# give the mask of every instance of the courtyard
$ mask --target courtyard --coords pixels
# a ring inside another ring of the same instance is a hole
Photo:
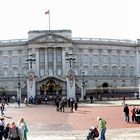
[[[56,111],[56,107],[53,105],[41,104],[43,105],[30,105],[26,107],[23,103],[20,108],[16,107],[15,108],[15,104],[11,104],[8,106],[6,106],[6,112],[5,110],[6,119],[5,117],[6,122],[9,122],[13,120],[17,122],[22,116],[26,121],[28,125],[29,129],[29,136],[40,135],[44,136],[47,135],[65,135],[69,136],[74,135],[80,135],[84,137],[88,131],[89,126],[93,126],[97,125],[97,121],[96,120],[97,116],[100,116],[104,118],[107,122],[108,134],[112,135],[117,132],[122,134],[126,130],[128,131],[127,132],[131,130],[136,130],[139,126],[140,124],[134,123],[132,122],[130,117],[130,123],[126,123],[124,120],[123,106],[121,104],[122,101],[118,101],[110,102],[109,101],[105,103],[101,102],[92,104],[79,104],[79,106],[78,110],[71,113],[70,112],[69,108],[65,108],[65,112],[60,112]],[[133,100],[135,101],[130,101],[126,102],[129,106],[131,109],[131,105],[135,103],[136,106],[139,106],[139,100]],[[114,131],[117,130],[119,131]],[[110,133],[113,132],[112,134]]]

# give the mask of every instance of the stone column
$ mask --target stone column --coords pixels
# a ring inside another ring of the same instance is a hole
[[[36,52],[36,72],[38,76],[39,74],[39,49],[37,47]]]
[[[53,60],[54,66],[53,71],[53,75],[56,75],[56,60],[57,62],[56,57],[56,49],[55,47],[53,51],[54,53],[54,62]]]
[[[47,48],[45,48],[45,75],[48,75],[48,62],[47,55],[48,57],[47,52]]]
[[[62,75],[66,75],[67,69],[66,63],[65,58],[66,60],[65,56],[65,52],[66,54],[65,48],[62,48]]]

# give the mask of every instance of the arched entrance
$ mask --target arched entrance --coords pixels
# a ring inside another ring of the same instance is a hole
[[[53,95],[51,96],[56,95],[54,96],[58,95],[61,95],[62,93],[62,87],[61,83],[57,81],[57,82],[51,79],[46,82],[42,83],[42,85],[40,87],[40,94],[43,95]]]
[[[108,93],[108,89],[109,91],[108,86],[109,86],[108,83],[106,83],[106,82],[102,84],[103,92],[104,93]]]
[[[40,99],[42,100],[40,101],[47,102],[45,101],[47,98],[47,101],[55,101],[53,100],[57,97],[56,96],[62,97],[60,96],[66,96],[67,91],[66,86],[66,81],[55,76],[48,76],[37,80],[36,87],[37,87],[36,92],[37,90],[36,97]]]

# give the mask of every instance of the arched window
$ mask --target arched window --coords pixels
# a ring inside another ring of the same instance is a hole
[[[40,67],[40,76],[44,76],[45,75],[45,71],[44,67]]]
[[[126,69],[124,65],[121,69],[121,76],[125,76],[126,72]]]
[[[134,72],[134,67],[130,67],[130,76],[134,76],[135,75]]]
[[[94,66],[94,75],[98,75],[98,66]]]
[[[103,76],[107,76],[107,66],[104,66],[103,69]]]
[[[8,77],[8,68],[4,68],[3,71],[3,75],[4,77]]]
[[[14,67],[13,70],[13,77],[17,77],[18,72],[18,68]]]
[[[112,75],[115,76],[117,75],[117,68],[118,67],[114,66],[112,68]]]
[[[23,73],[24,77],[26,77],[28,73],[28,68],[26,67],[23,68]]]

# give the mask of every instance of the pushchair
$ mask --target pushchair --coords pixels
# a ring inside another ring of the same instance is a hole
[[[93,126],[89,128],[88,137],[87,135],[87,140],[95,140],[95,138],[99,137],[99,133],[97,127],[93,127]]]

